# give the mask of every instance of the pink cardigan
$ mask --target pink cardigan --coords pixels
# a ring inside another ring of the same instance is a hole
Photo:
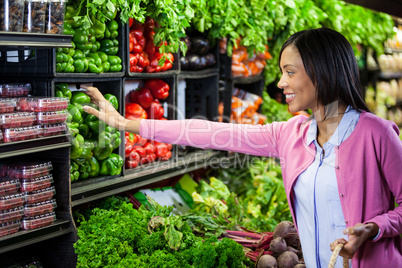
[[[363,222],[374,222],[381,228],[381,235],[374,241],[369,241],[363,244],[352,260],[352,268],[371,267],[402,267],[402,240],[400,235],[402,231],[402,143],[398,136],[400,131],[393,122],[382,119],[370,113],[363,112],[355,129],[352,133],[336,150],[336,173],[342,207],[347,227]],[[297,116],[285,122],[276,122],[265,125],[250,125],[219,123],[195,119],[169,121],[141,120],[140,135],[145,138],[168,143],[239,152],[254,155],[280,158],[284,184],[291,213],[295,218],[292,188],[300,174],[313,162],[315,154],[314,144],[306,145],[306,135],[310,122],[306,122],[306,116]],[[395,200],[399,206],[395,208]]]

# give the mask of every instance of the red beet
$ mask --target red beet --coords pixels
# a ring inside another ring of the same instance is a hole
[[[287,250],[287,245],[285,240],[281,237],[276,237],[271,241],[269,250],[273,251],[275,253],[279,254]]]
[[[262,255],[259,259],[257,264],[257,268],[277,268],[278,266],[276,259],[272,256],[267,254],[266,255]]]
[[[293,268],[299,261],[298,262],[298,257],[294,252],[288,251],[284,251],[277,259],[277,263],[278,261],[279,268]]]
[[[289,221],[281,221],[275,228],[273,234],[273,238],[280,237],[287,237],[285,236],[289,233],[297,233],[295,227],[293,223]]]

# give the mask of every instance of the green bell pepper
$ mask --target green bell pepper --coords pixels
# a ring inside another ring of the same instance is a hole
[[[73,92],[72,93],[72,97],[70,101],[71,104],[83,104],[90,103],[91,101],[90,97],[88,95],[81,91],[75,91]]]
[[[100,170],[99,174],[105,176],[109,175],[110,176],[119,175],[121,172],[124,162],[123,158],[119,155],[114,153],[111,153],[109,157],[105,159],[100,162]]]
[[[79,179],[83,180],[89,178],[89,173],[91,172],[91,168],[89,163],[88,161],[84,161],[83,163],[78,166],[80,166],[79,169],[80,174]]]
[[[89,129],[88,125],[84,124],[80,124],[78,128],[79,132],[79,134],[85,138],[87,137],[89,133]]]
[[[109,72],[110,68],[111,67],[109,62],[102,62],[102,67],[104,72]]]
[[[91,172],[89,173],[89,177],[95,177],[99,175],[100,167],[99,163],[96,158],[92,156],[88,161],[91,169]]]
[[[83,151],[83,149],[82,147],[84,143],[85,142],[83,137],[79,134],[77,134],[74,138],[73,136],[71,141],[72,145],[70,149],[70,158],[72,159],[76,159],[80,157]]]
[[[89,42],[82,44],[77,43],[76,46],[76,47],[84,52],[84,50],[88,50],[88,53],[93,47],[93,43]]]
[[[85,65],[83,60],[81,59],[76,59],[73,64],[75,69],[76,74],[77,73],[81,73],[84,72],[85,68]]]
[[[113,12],[108,9],[106,5],[104,5],[103,7],[102,5],[102,9],[101,11],[104,16],[109,20],[112,20],[116,18],[117,13],[117,9],[113,9],[115,10]]]
[[[95,35],[96,39],[101,39],[102,35],[103,36],[106,29],[106,25],[105,23],[100,21],[100,20],[95,19],[95,21],[93,25],[93,28],[95,32]]]
[[[81,44],[85,44],[89,42],[89,31],[81,28],[77,29],[75,29],[74,35],[72,40],[76,45]]]
[[[91,132],[95,134],[95,135],[100,133],[105,130],[105,128],[106,124],[102,121],[99,120],[96,116],[89,114],[85,119],[85,124],[88,125],[89,128]]]
[[[104,95],[105,99],[111,103],[113,107],[117,110],[118,108],[118,101],[116,96],[108,93]]]
[[[119,26],[116,20],[109,20],[111,21],[107,22],[107,25],[106,25],[109,30],[110,31],[114,31],[118,30]]]
[[[68,63],[65,69],[64,70],[65,73],[73,73],[75,69],[74,65],[72,64],[74,63]]]
[[[81,51],[83,50],[77,49],[76,48],[75,53],[73,57],[74,60],[79,59],[85,58],[84,57],[84,53]]]
[[[80,173],[79,173],[78,169],[79,171],[79,165],[73,160],[71,160],[70,163],[70,176],[71,182],[77,181],[79,178]]]
[[[79,128],[78,130],[79,125],[80,124],[76,123],[69,122],[68,124],[67,122],[68,129],[70,134],[74,137],[78,134],[79,134]]]
[[[89,160],[92,156],[93,143],[92,143],[88,141],[84,141],[84,144],[82,146],[83,150],[81,154],[78,158],[79,159]]]
[[[100,47],[101,46],[99,41],[95,41],[94,43],[93,41],[93,46],[91,50],[89,51],[92,52],[97,52]]]
[[[98,51],[97,53],[101,59],[103,63],[104,62],[108,62],[109,56],[105,53],[101,51]]]
[[[62,63],[63,61],[63,53],[61,52],[56,52],[56,63]]]
[[[122,66],[121,64],[117,64],[115,65],[111,65],[109,71],[112,72],[117,72],[121,71],[122,67]]]
[[[103,130],[100,134],[99,132],[98,140],[95,146],[95,148],[93,152],[94,157],[98,160],[103,160],[107,158],[113,151],[113,147],[112,143],[111,134],[104,131]]]
[[[121,58],[118,56],[108,55],[108,62],[112,65],[110,66],[115,65],[123,63],[122,62]]]
[[[108,28],[106,28],[104,33],[104,37],[105,39],[109,39],[111,35],[111,34]]]
[[[95,64],[96,66],[100,66],[102,63],[102,61],[100,57],[97,52],[93,52],[95,53],[89,53],[87,56],[94,59],[95,60]]]
[[[71,104],[69,105],[68,106],[68,111],[70,115],[71,113],[72,118],[72,122],[79,123],[77,124],[82,124],[84,120],[80,111],[79,107],[77,105],[73,105]]]
[[[110,38],[117,38],[119,33],[118,32],[116,29],[115,31],[111,31],[110,34]]]
[[[55,85],[55,96],[62,97],[67,97],[71,101],[72,93],[70,89],[68,89],[68,84],[66,83],[59,83]]]
[[[89,72],[94,73],[102,73],[103,71],[103,67],[102,65],[98,66],[94,63],[89,62],[88,67],[89,65]]]

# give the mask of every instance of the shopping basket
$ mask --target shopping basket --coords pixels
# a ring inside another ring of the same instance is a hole
[[[338,244],[335,248],[329,262],[328,268],[334,268],[335,266],[336,261],[340,251],[341,251],[342,247],[343,249],[344,244]],[[347,268],[349,267],[349,263],[348,259],[344,258],[343,259],[343,268]]]

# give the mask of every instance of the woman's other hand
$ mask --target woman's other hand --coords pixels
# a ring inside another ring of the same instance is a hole
[[[339,255],[345,258],[350,259],[354,256],[355,253],[359,248],[367,239],[372,238],[376,236],[379,230],[378,224],[373,223],[369,223],[365,224],[359,223],[354,226],[344,229],[343,233],[349,235],[349,241],[342,238],[336,240],[330,244],[331,251],[333,251],[338,244],[344,244],[344,248],[340,251]]]
[[[100,91],[95,87],[85,85],[81,85],[81,89],[82,88],[86,90],[86,94],[90,97],[92,102],[98,107],[99,107],[99,111],[93,107],[87,106],[83,107],[84,111],[97,117],[108,125],[117,129],[121,131],[127,131],[127,126],[130,120],[126,119],[114,108],[110,102],[106,100]]]

